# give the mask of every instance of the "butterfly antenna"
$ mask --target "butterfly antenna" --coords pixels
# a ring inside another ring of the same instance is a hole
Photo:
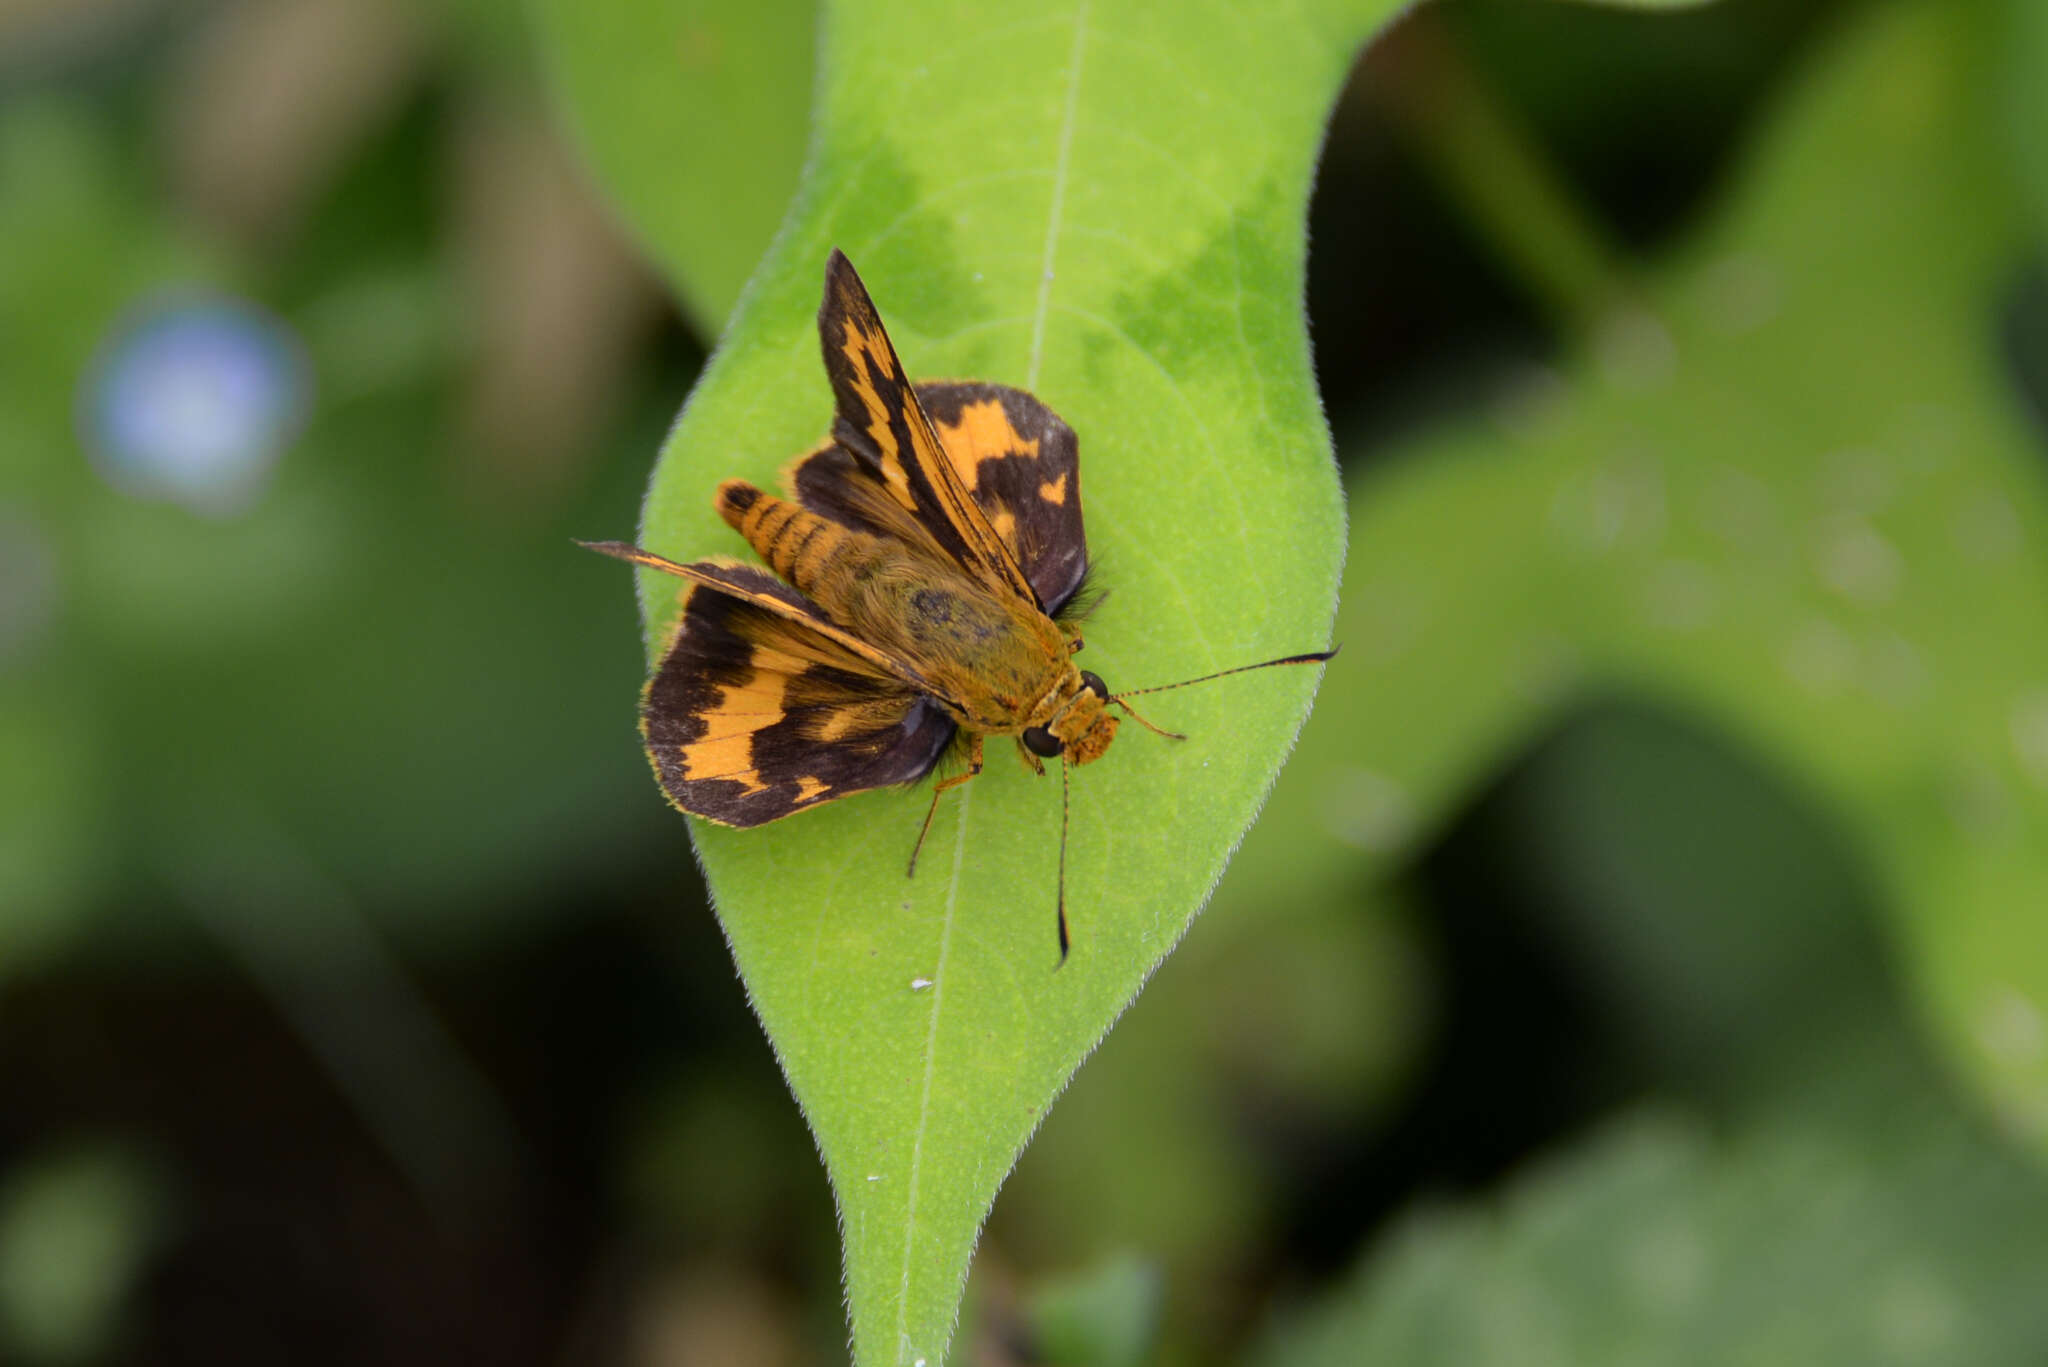
[[[1125,698],[1174,689],[1217,679],[1244,672],[1276,666],[1324,662],[1334,657],[1338,652],[1339,646],[1326,651],[1305,653],[1232,668],[1174,683],[1129,690],[1111,696],[1109,700],[1124,706],[1126,711],[1132,711],[1122,702]]]
[[[1070,941],[1065,902],[1065,878],[1069,804],[1068,764],[1063,756],[1061,760],[1062,792],[1062,824],[1057,885],[1057,930],[1060,953],[1060,959],[1056,969],[1063,967],[1068,957]]]

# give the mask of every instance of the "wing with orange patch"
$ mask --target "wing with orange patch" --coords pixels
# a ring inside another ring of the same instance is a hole
[[[1041,610],[1056,615],[1079,591],[1089,566],[1079,487],[1078,442],[1070,427],[1038,399],[1019,389],[984,383],[936,382],[916,385],[916,393],[954,473],[1020,567]],[[793,496],[811,510],[854,529],[958,560],[932,537],[924,525],[890,495],[873,464],[835,440],[796,459],[783,478]]]
[[[731,826],[752,827],[862,790],[917,780],[929,774],[955,735],[955,724],[937,702],[803,623],[695,580],[685,590],[680,624],[642,698],[642,730],[657,777],[672,803],[685,812]]]
[[[1079,485],[1078,444],[1073,430],[1043,403],[1025,391],[990,383],[921,383],[916,389],[942,446],[963,483],[1024,570],[1043,609],[1056,614],[1079,590],[1089,568]]]
[[[916,522],[930,540],[983,583],[1032,602],[1036,595],[1010,544],[998,532],[950,460],[905,373],[865,287],[844,255],[835,250],[828,262],[819,326],[824,361],[836,398],[833,440],[876,482],[887,499]]]

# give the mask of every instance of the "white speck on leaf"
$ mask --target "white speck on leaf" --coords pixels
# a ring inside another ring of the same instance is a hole
[[[933,980],[927,977],[919,976],[912,979],[910,983],[910,989],[915,992],[925,991],[933,986]]]

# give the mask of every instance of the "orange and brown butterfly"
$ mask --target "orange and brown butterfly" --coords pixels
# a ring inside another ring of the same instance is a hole
[[[818,328],[837,410],[829,439],[784,471],[785,498],[735,478],[720,485],[714,504],[774,572],[724,557],[681,564],[620,542],[582,543],[597,551],[686,580],[677,627],[642,697],[642,733],[659,783],[679,810],[728,826],[753,827],[857,792],[925,779],[950,752],[964,759],[963,769],[937,783],[909,861],[911,871],[942,792],[979,774],[987,736],[1013,736],[1025,765],[1042,775],[1046,758],[1062,759],[1063,809],[1056,921],[1062,963],[1070,946],[1064,899],[1066,763],[1089,764],[1108,748],[1120,723],[1113,706],[1155,731],[1125,700],[1157,687],[1118,694],[1076,663],[1088,568],[1076,433],[1041,401],[1022,390],[977,381],[911,384],[854,267],[836,250],[828,262]],[[1334,651],[1313,651],[1158,687],[1170,688],[1270,665],[1322,662]]]

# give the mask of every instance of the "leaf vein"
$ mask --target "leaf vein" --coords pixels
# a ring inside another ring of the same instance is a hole
[[[1041,364],[1042,350],[1072,146],[1076,124],[1090,0],[1082,0],[1076,9],[1073,44],[1069,65],[1067,97],[1058,143],[1046,234],[1025,386],[1027,390],[1036,390]]]

